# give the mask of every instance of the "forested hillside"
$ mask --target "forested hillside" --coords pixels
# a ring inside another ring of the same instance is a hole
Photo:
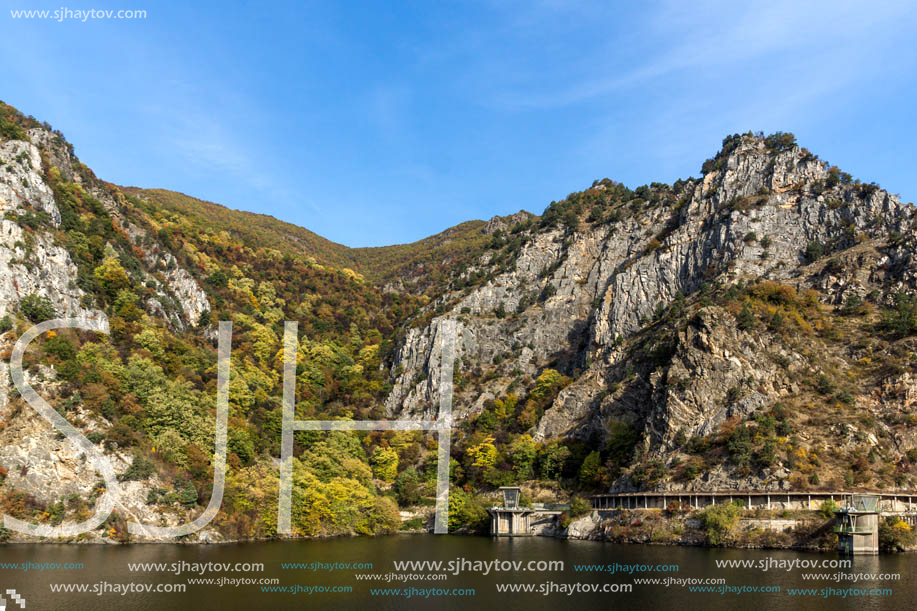
[[[122,483],[122,501],[97,537],[127,540],[126,519],[178,525],[201,513],[212,492],[217,321],[233,322],[227,489],[221,513],[201,536],[211,540],[276,536],[283,322],[298,321],[297,419],[431,418],[439,402],[438,330],[446,318],[458,322],[450,526],[475,530],[485,526],[487,497],[503,484],[525,484],[526,502],[574,499],[573,512],[582,511],[588,494],[606,489],[887,488],[913,487],[917,461],[914,369],[917,365],[913,206],[818,159],[787,134],[735,134],[702,168],[702,177],[630,188],[606,178],[547,207],[543,214],[470,221],[413,244],[351,249],[269,216],[237,211],[167,190],[121,187],[102,181],[77,159],[61,133],[0,103],[0,351],[0,510],[24,520],[58,524],[86,519],[102,491],[100,476],[21,399],[9,380],[7,362],[15,339],[34,323],[56,317],[105,318],[111,334],[66,330],[44,334],[27,353],[29,379],[54,407],[114,460]],[[293,520],[295,535],[371,534],[429,525],[436,477],[436,440],[432,434],[393,432],[296,433]],[[399,508],[414,517],[402,524]]]

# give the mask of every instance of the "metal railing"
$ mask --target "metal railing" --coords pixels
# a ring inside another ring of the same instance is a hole
[[[859,534],[870,534],[876,531],[876,529],[871,527],[857,527],[841,525],[836,525],[832,530],[836,533]]]

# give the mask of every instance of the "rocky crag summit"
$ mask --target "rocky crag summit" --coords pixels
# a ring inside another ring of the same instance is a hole
[[[477,528],[486,522],[481,499],[501,485],[530,482],[525,494],[554,498],[607,490],[882,489],[913,488],[917,474],[917,341],[914,208],[872,183],[863,183],[797,145],[792,134],[736,134],[702,168],[702,177],[630,188],[606,178],[549,206],[540,216],[525,212],[460,225],[414,244],[353,250],[267,216],[239,212],[168,191],[116,186],[96,178],[57,131],[0,103],[0,510],[30,521],[60,525],[86,519],[103,489],[91,465],[21,400],[10,381],[8,359],[12,344],[30,325],[52,317],[107,319],[111,335],[66,331],[41,337],[27,357],[28,379],[52,405],[112,458],[123,485],[114,517],[88,540],[127,541],[126,520],[165,525],[183,523],[201,513],[212,491],[216,321],[233,320],[234,330],[227,488],[221,513],[194,541],[275,536],[283,320],[299,320],[298,417],[328,419],[435,418],[439,402],[440,350],[445,319],[457,321],[451,527]],[[399,528],[399,510],[423,523],[435,484],[436,438],[418,433],[386,432],[297,436],[293,520],[296,535],[370,534]]]
[[[493,255],[466,270],[460,279],[484,270],[494,277],[473,289],[446,292],[435,304],[440,313],[428,325],[410,330],[396,357],[399,373],[386,404],[391,416],[427,416],[436,401],[437,359],[433,346],[444,317],[460,320],[457,352],[464,367],[483,381],[456,395],[460,413],[467,418],[487,410],[524,378],[534,379],[549,365],[571,378],[538,416],[531,432],[537,441],[569,436],[600,444],[620,441],[622,428],[636,438],[638,482],[632,470],[615,480],[616,486],[628,490],[647,483],[693,488],[734,489],[792,485],[786,469],[750,472],[748,458],[782,463],[769,455],[785,448],[752,449],[753,440],[736,441],[724,454],[741,456],[740,477],[728,460],[712,469],[703,447],[724,428],[739,427],[740,436],[760,437],[764,428],[797,429],[799,439],[777,441],[806,456],[808,446],[825,456],[841,449],[883,455],[894,465],[915,445],[908,427],[894,425],[910,415],[910,401],[898,404],[895,397],[911,394],[911,342],[896,343],[894,321],[907,326],[913,280],[914,208],[873,184],[862,184],[795,145],[791,135],[729,137],[716,157],[704,164],[704,178],[650,186],[619,198],[616,184],[606,180],[551,206],[540,220],[515,225],[511,263],[493,272]],[[887,307],[896,321],[872,320],[863,338],[863,316]],[[672,482],[674,472],[708,472],[684,482]]]

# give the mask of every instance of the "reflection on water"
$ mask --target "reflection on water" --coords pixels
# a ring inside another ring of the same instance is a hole
[[[750,604],[757,609],[813,609],[830,611],[911,608],[917,597],[917,586],[912,576],[916,558],[912,555],[856,557],[852,569],[796,570],[717,569],[715,561],[729,559],[832,559],[835,555],[759,550],[712,550],[699,548],[625,545],[537,538],[495,539],[457,536],[401,535],[391,537],[341,539],[326,541],[255,543],[207,546],[161,545],[107,546],[45,545],[10,545],[0,547],[0,563],[84,563],[84,570],[0,570],[2,591],[14,587],[27,601],[27,609],[91,609],[110,610],[151,609],[301,609],[307,607],[327,609],[395,609],[414,608],[461,609],[474,608],[530,609],[559,608],[580,611],[618,606],[630,609],[665,609],[684,604],[722,611]],[[635,585],[631,593],[554,595],[497,593],[496,584],[632,583],[634,577],[669,577],[683,578],[724,578],[729,586],[781,586],[781,593],[712,594],[691,592],[679,586]],[[566,564],[563,572],[493,571],[488,575],[465,571],[441,581],[375,582],[356,580],[355,573],[385,574],[394,572],[393,560],[458,560],[561,560]],[[90,589],[100,583],[187,584],[189,578],[210,578],[278,578],[283,586],[351,586],[351,593],[264,593],[259,585],[189,585],[183,594],[52,594],[49,583],[89,584]],[[201,575],[130,571],[127,563],[264,563],[264,572],[211,572]],[[615,574],[574,571],[574,564],[678,564],[678,573]],[[787,588],[825,588],[893,588],[892,597],[790,597]],[[474,588],[473,597],[387,597],[370,595],[370,588]],[[802,579],[802,573],[900,573],[900,581],[835,583]],[[280,566],[286,562],[372,563],[372,570],[284,570]]]

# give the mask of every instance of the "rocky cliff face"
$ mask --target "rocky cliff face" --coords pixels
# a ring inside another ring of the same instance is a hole
[[[0,315],[13,311],[22,297],[32,294],[48,297],[63,316],[88,316],[92,313],[81,307],[80,299],[84,293],[72,283],[76,273],[76,268],[66,250],[55,244],[52,236],[47,232],[26,233],[19,221],[19,216],[36,212],[45,213],[52,228],[60,227],[61,217],[51,190],[45,182],[42,170],[42,161],[38,147],[30,142],[15,140],[0,143],[0,211],[3,215],[0,225],[0,266],[7,271],[0,279]]]
[[[98,199],[116,224],[125,228],[140,250],[146,267],[137,271],[157,287],[157,297],[144,304],[147,311],[179,329],[198,321],[202,313],[210,307],[205,293],[193,276],[176,264],[174,256],[158,247],[145,230],[126,220],[118,194],[93,176],[76,158],[62,138],[41,127],[28,130],[28,140],[0,141],[0,271],[0,318],[17,313],[24,298],[43,298],[57,317],[105,319],[77,283],[81,271],[69,252],[55,237],[61,229],[62,215],[48,180],[49,173]],[[13,406],[13,389],[7,361],[13,341],[5,332],[0,338],[3,360],[0,367],[0,464],[5,465],[4,486],[44,505],[65,501],[71,493],[90,498],[101,477],[76,447],[60,436],[43,419],[19,401]],[[145,502],[148,487],[162,482],[123,482],[117,511],[125,517],[145,523],[180,523],[181,517],[163,514]],[[43,368],[33,383],[43,397],[55,394],[54,369]],[[116,449],[108,452],[118,473],[130,467],[131,457]],[[85,413],[79,419],[84,435],[111,423],[98,423]],[[161,266],[164,283],[153,274]],[[166,311],[163,302],[176,306]]]
[[[61,316],[74,317],[86,316],[97,317],[102,313],[80,305],[84,292],[76,285],[77,269],[69,253],[54,242],[53,231],[61,228],[61,215],[44,172],[50,168],[63,180],[71,182],[98,199],[115,223],[123,227],[141,250],[147,267],[143,271],[148,282],[160,284],[151,272],[163,267],[166,281],[159,289],[160,300],[147,304],[152,314],[163,314],[161,302],[170,301],[178,305],[179,311],[172,313],[172,323],[180,328],[187,323],[196,324],[202,312],[209,309],[207,295],[193,276],[176,264],[174,256],[160,248],[146,230],[130,222],[122,212],[123,199],[95,177],[74,157],[71,149],[60,137],[40,127],[28,131],[29,141],[15,140],[0,143],[0,212],[4,215],[0,225],[0,262],[9,272],[0,279],[0,315],[13,311],[22,298],[32,294],[47,297]],[[24,231],[24,224],[34,231]],[[46,219],[35,213],[47,214]]]
[[[442,312],[424,327],[411,329],[397,355],[393,390],[387,404],[391,416],[424,417],[438,400],[434,381],[438,379],[437,334],[445,317],[460,321],[456,352],[465,374],[477,378],[471,391],[456,393],[455,413],[466,416],[484,409],[487,402],[531,381],[548,365],[576,378],[558,394],[532,431],[536,439],[606,437],[613,422],[632,422],[642,433],[641,447],[670,460],[676,438],[714,434],[730,418],[741,419],[800,391],[800,376],[812,367],[810,352],[774,333],[738,329],[736,313],[707,304],[689,323],[666,338],[664,362],[649,366],[635,359],[633,347],[662,332],[654,321],[677,302],[697,300],[703,288],[770,281],[799,290],[815,289],[822,304],[840,304],[852,296],[885,299],[901,288],[913,290],[912,207],[874,185],[855,184],[797,145],[773,147],[764,138],[747,135],[732,141],[701,180],[688,180],[667,204],[630,206],[636,211],[614,222],[580,222],[577,229],[527,227],[518,233],[524,241],[508,268],[481,285],[445,295],[437,305]],[[888,236],[897,236],[904,241],[890,246]],[[478,262],[482,268],[491,265],[487,255]],[[842,363],[849,353],[835,356]]]
[[[0,463],[5,470],[2,483],[5,488],[21,495],[21,502],[53,507],[58,504],[68,505],[74,499],[92,499],[104,489],[104,480],[79,449],[60,434],[35,412],[19,401],[11,403],[8,389],[4,386],[0,391]],[[188,520],[187,513],[173,509],[165,512],[146,501],[150,488],[167,486],[157,474],[145,481],[124,481],[119,483],[119,495],[115,508],[116,516],[145,524],[177,525]],[[26,372],[26,381],[50,402],[61,399],[55,369],[39,365],[35,373]],[[69,414],[70,421],[88,436],[106,429],[111,424],[76,406],[73,413]],[[131,467],[134,457],[124,449],[108,448],[106,453],[117,474],[122,475]],[[8,335],[0,335],[0,350],[7,354],[11,348]],[[88,541],[100,541],[101,532],[95,531],[80,539]],[[0,378],[7,381],[9,369],[7,364],[0,365]],[[14,534],[13,540],[31,540],[28,536]],[[201,535],[207,538],[213,537],[213,533],[209,531]],[[61,524],[65,526],[77,520],[64,520]]]

